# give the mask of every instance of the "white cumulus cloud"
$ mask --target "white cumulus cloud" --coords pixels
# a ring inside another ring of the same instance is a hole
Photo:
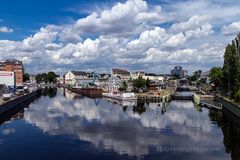
[[[240,21],[236,22],[234,22],[226,26],[223,26],[222,29],[222,33],[226,35],[235,35],[239,33],[240,33]]]
[[[0,27],[0,33],[3,32],[4,33],[8,33],[13,32],[13,29],[3,26],[4,27]],[[1,23],[1,19],[0,21]]]
[[[82,70],[86,69],[102,71],[109,71],[113,67],[123,67],[132,70],[143,70],[153,72],[169,73],[169,70],[175,65],[181,64],[187,69],[197,68],[200,69],[208,69],[212,66],[218,66],[222,65],[222,57],[225,45],[231,41],[231,37],[227,39],[223,35],[216,32],[214,25],[219,16],[215,16],[209,12],[203,12],[193,13],[191,9],[201,9],[189,1],[189,6],[192,12],[183,11],[178,7],[169,11],[173,6],[161,6],[153,4],[149,1],[139,0],[128,0],[121,3],[117,3],[111,7],[98,11],[93,12],[86,16],[68,24],[60,25],[55,25],[51,24],[41,27],[38,32],[23,39],[18,41],[0,40],[0,59],[11,58],[16,58],[22,60],[26,65],[26,71],[32,72],[39,71],[37,72],[52,70],[59,71],[62,73],[68,70],[77,69]],[[222,28],[222,32],[227,35],[235,33],[239,30],[239,22],[235,21],[231,24],[227,23]],[[213,3],[205,2],[195,2],[202,6]],[[0,32],[5,31],[14,31],[8,28],[0,28]],[[234,15],[227,13],[228,18]],[[180,6],[186,2],[177,3]],[[223,10],[228,10],[225,6]],[[237,8],[233,6],[229,8]]]

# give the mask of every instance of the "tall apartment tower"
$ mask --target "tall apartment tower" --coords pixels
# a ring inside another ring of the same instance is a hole
[[[15,72],[16,84],[17,85],[22,85],[23,83],[23,79],[24,69],[22,61],[16,60],[7,60],[5,61],[0,61],[0,71],[10,71]]]
[[[171,75],[176,75],[180,77],[178,78],[183,78],[187,76],[188,75],[188,71],[187,70],[183,70],[182,66],[175,66],[173,70],[171,70]]]

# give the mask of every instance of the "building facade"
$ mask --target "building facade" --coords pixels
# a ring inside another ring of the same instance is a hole
[[[120,78],[118,77],[110,77],[107,81],[107,91],[109,92],[113,92],[118,91],[118,90],[120,87],[122,83]]]
[[[106,83],[107,79],[111,76],[108,74],[98,74],[94,72],[90,72],[78,71],[73,70],[68,72],[63,75],[63,84],[67,85],[78,86],[83,86],[94,83],[95,85],[102,86],[106,85]]]
[[[210,83],[210,78],[209,77],[210,71],[205,71],[207,72],[202,72],[200,78],[200,79],[206,83]]]
[[[29,78],[30,83],[35,84],[36,82],[36,75],[32,74],[31,75],[30,73]]]
[[[83,79],[87,79],[89,78],[87,73],[82,71],[78,71],[72,70],[73,71],[68,71],[68,72],[64,74],[63,78],[64,80],[64,84],[66,85],[70,85],[75,86],[77,82],[78,81]]]
[[[143,72],[133,72],[131,75],[132,79],[137,79],[140,75],[143,79],[147,80],[148,79],[151,81],[159,82],[163,82],[164,81],[164,77],[163,76],[155,75],[148,75]]]
[[[22,85],[23,83],[23,79],[24,69],[22,61],[16,60],[7,60],[5,61],[0,61],[0,71],[3,71],[14,72],[15,74],[16,85]]]
[[[155,75],[157,76],[155,76],[145,75],[144,74],[143,79],[147,80],[148,78],[150,81],[159,82],[163,82],[164,81],[164,77],[162,76]]]
[[[141,71],[137,71],[139,72],[135,72],[131,73],[131,75],[132,79],[136,79],[140,76],[143,76],[141,77],[145,76],[145,73]]]
[[[114,68],[113,70],[112,68],[112,72],[111,76],[114,77],[118,77],[123,81],[128,81],[131,77],[131,76],[130,72],[124,69],[122,69]]]

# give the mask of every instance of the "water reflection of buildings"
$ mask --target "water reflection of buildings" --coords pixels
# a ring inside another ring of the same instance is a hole
[[[60,92],[63,92],[64,97],[68,98],[66,99],[71,99],[71,100],[84,98],[85,97],[79,94],[76,94],[72,92],[65,88],[60,88],[58,89],[62,91]]]
[[[160,102],[156,103],[152,103],[144,101],[139,101],[141,100],[135,101],[121,101],[108,98],[103,98],[106,99],[109,103],[116,104],[117,104],[123,107],[123,110],[124,112],[127,111],[127,108],[130,107],[132,108],[133,113],[139,114],[140,115],[145,112],[146,112],[146,108],[149,107],[150,104],[152,104],[156,105],[161,108],[161,114],[164,114],[166,112],[167,106],[169,104]]]
[[[83,141],[89,141],[97,147],[103,147],[107,150],[113,150],[120,154],[127,154],[131,156],[147,155],[150,151],[149,147],[160,147],[165,145],[180,146],[187,143],[187,145],[194,146],[210,146],[218,143],[222,135],[218,132],[214,133],[213,129],[206,110],[200,115],[194,109],[192,102],[184,102],[180,103],[172,102],[168,108],[168,113],[163,115],[161,113],[161,108],[156,104],[139,104],[136,106],[131,106],[123,108],[118,105],[109,103],[105,100],[102,99],[98,107],[92,99],[86,98],[71,100],[72,95],[64,97],[60,93],[50,101],[50,97],[42,97],[41,103],[31,105],[31,110],[26,110],[24,117],[26,121],[40,128],[45,133],[51,135],[68,135],[76,137]],[[219,158],[224,159],[223,153],[219,151]],[[211,153],[205,153],[212,157]],[[215,134],[214,137],[210,135]]]

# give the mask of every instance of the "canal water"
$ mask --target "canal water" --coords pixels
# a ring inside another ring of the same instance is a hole
[[[193,160],[200,160],[205,159],[236,160],[240,158],[240,129],[222,113],[203,108],[197,107],[190,101],[173,101],[169,104],[151,103],[143,103],[141,102],[124,107],[114,102],[104,99],[92,99],[80,96],[62,89],[53,89],[45,90],[42,96],[27,107],[12,116],[7,121],[3,120],[0,129],[0,151],[1,159],[7,160],[18,159],[30,160],[56,159],[60,160],[83,159],[98,159],[102,160],[123,159],[140,159]]]

